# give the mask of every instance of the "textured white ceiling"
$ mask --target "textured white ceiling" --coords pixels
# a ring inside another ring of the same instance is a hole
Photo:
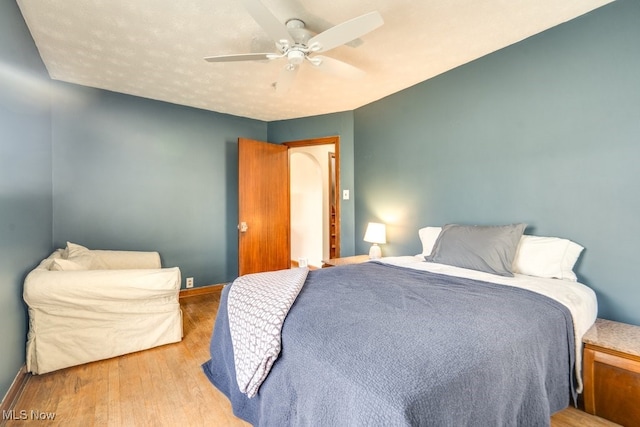
[[[330,76],[304,63],[291,90],[284,94],[277,93],[272,86],[286,62],[285,59],[260,62],[209,63],[202,58],[213,55],[275,51],[273,43],[237,0],[17,0],[20,8],[51,78],[77,84],[266,121],[294,118],[351,110],[401,90],[571,19],[612,1],[604,0],[262,0],[283,23],[292,18],[302,19],[312,31],[319,33],[335,25],[374,10],[379,11],[385,21],[384,25],[347,46],[338,47],[324,54],[356,66],[366,71],[365,77],[356,81]]]

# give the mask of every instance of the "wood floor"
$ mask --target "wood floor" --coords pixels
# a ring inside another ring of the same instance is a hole
[[[23,392],[18,398],[11,414],[3,414],[2,426],[56,425],[67,426],[249,426],[245,422],[233,416],[228,399],[212,386],[199,366],[208,359],[208,346],[219,301],[219,292],[181,298],[185,335],[182,342],[107,360],[70,368],[47,374],[29,377]],[[616,426],[572,407],[552,416],[551,426],[558,427]],[[56,416],[54,420],[41,421],[36,418],[50,415]]]

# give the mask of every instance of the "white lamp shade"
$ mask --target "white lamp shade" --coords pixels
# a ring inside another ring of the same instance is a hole
[[[364,237],[364,241],[371,243],[378,244],[386,244],[386,228],[385,224],[372,222],[369,222]]]

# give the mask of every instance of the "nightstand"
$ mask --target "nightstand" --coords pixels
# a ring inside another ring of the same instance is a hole
[[[370,260],[369,255],[357,255],[355,256],[346,257],[327,259],[329,260],[323,260],[323,268],[330,267],[345,265],[362,263]]]
[[[584,399],[585,411],[625,426],[640,425],[640,357],[640,326],[636,326],[603,319],[597,319],[594,325],[583,337],[584,349]]]

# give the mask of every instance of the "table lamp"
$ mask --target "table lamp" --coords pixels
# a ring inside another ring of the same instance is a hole
[[[381,258],[381,249],[378,244],[386,244],[386,229],[385,224],[372,222],[369,222],[364,237],[364,241],[372,243],[369,253],[369,259],[376,259]]]

